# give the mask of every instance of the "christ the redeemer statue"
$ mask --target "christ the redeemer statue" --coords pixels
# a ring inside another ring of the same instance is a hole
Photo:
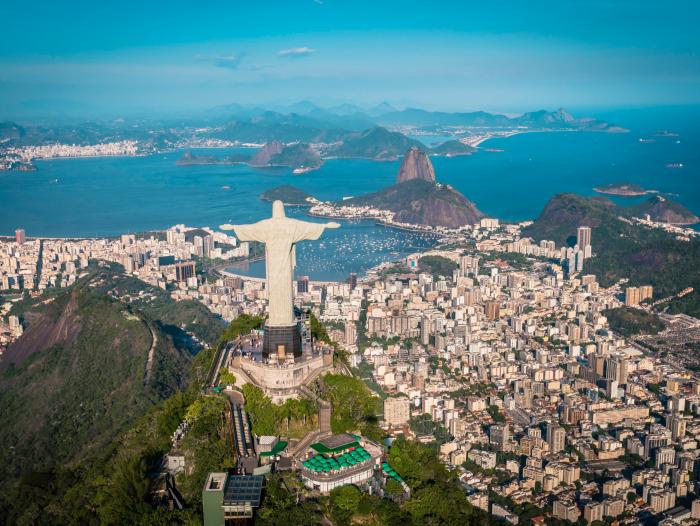
[[[272,209],[272,217],[253,224],[241,225],[221,225],[222,230],[233,230],[240,241],[257,241],[265,244],[266,275],[269,305],[268,327],[288,327],[295,324],[293,309],[293,268],[295,264],[295,244],[300,241],[318,239],[326,228],[338,228],[340,224],[333,222],[323,224],[298,220],[286,217],[282,201],[275,200]]]

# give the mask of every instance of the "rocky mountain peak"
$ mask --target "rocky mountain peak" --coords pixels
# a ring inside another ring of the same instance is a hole
[[[412,147],[405,154],[397,176],[397,183],[401,183],[407,181],[417,179],[435,183],[435,174],[434,169],[428,155],[416,147]]]

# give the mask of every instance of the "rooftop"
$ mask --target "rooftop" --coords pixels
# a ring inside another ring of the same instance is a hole
[[[237,505],[249,503],[252,507],[257,507],[260,505],[262,489],[264,477],[259,475],[239,475],[237,476],[229,476],[226,482],[223,501],[225,505]]]
[[[358,436],[350,434],[342,434],[338,435],[334,435],[317,443],[311,444],[310,447],[319,453],[324,454],[332,454],[351,448],[360,446]]]
[[[260,453],[260,457],[270,456],[274,456],[280,453],[287,447],[288,443],[287,441],[278,441],[272,448],[269,452],[264,452]]]

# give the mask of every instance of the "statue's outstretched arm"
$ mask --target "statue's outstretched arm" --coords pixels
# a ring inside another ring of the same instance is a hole
[[[333,222],[327,223],[325,224],[294,220],[294,228],[293,243],[305,240],[317,240],[326,228],[339,228],[340,224]]]

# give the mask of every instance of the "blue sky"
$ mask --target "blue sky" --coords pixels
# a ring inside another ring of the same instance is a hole
[[[483,109],[512,112],[563,106],[571,108],[618,107],[700,103],[699,3],[691,0],[638,1],[439,1],[421,2],[312,0],[275,2],[56,2],[4,0],[0,60],[0,117],[30,118],[43,112],[70,115],[137,115],[141,113],[179,114],[235,102],[246,104],[283,104],[305,99],[328,105],[349,102],[371,105],[385,100],[397,105],[449,110]]]

